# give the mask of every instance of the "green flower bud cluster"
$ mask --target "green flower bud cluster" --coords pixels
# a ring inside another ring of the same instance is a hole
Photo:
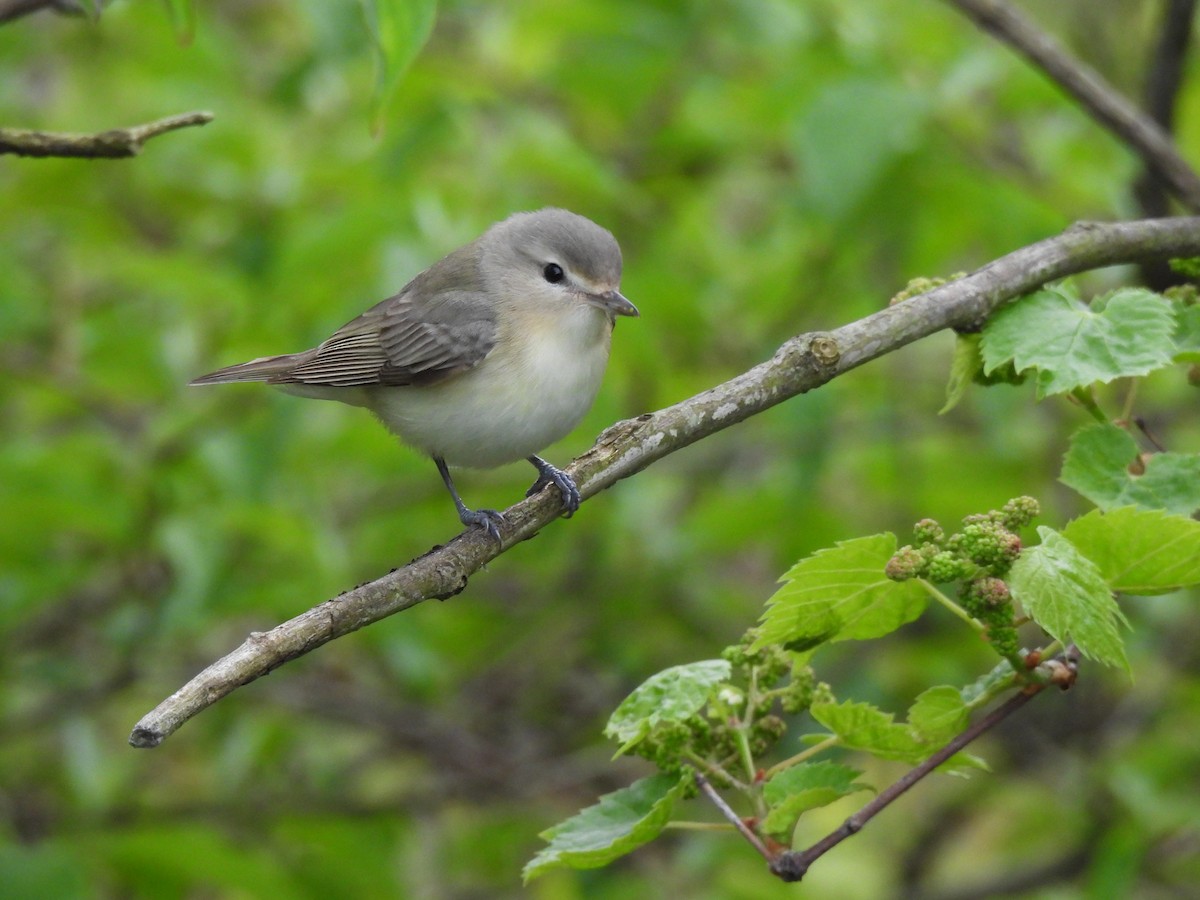
[[[948,536],[941,525],[933,519],[922,519],[914,525],[914,544],[901,547],[888,562],[884,572],[891,580],[902,581],[920,577],[938,583],[966,580],[984,575],[1002,577],[1020,553],[1022,543],[1016,532],[1040,513],[1037,501],[1030,497],[1018,497],[1009,501],[999,510],[967,516],[960,531]]]
[[[921,295],[946,284],[965,277],[966,273],[958,272],[947,277],[935,276],[919,276],[910,280],[904,288],[890,299],[889,305],[894,305],[908,299]]]
[[[765,754],[778,743],[786,731],[786,722],[777,713],[797,714],[807,710],[811,704],[818,687],[811,668],[795,665],[791,654],[779,647],[772,646],[751,650],[758,633],[751,628],[738,644],[726,648],[721,656],[733,665],[732,682],[721,684],[713,693],[704,709],[684,720],[658,723],[651,732],[630,751],[649,760],[666,773],[680,773],[700,757],[725,766],[740,757],[739,738],[743,732],[754,757]],[[717,770],[706,772],[716,787],[727,787]]]
[[[920,577],[939,584],[960,582],[959,601],[965,611],[985,626],[987,638],[998,654],[1011,659],[1019,653],[1019,646],[1009,588],[1003,579],[1020,553],[1022,545],[1016,532],[1030,523],[1041,512],[1036,499],[1024,496],[1009,500],[1001,509],[965,517],[960,531],[947,536],[939,523],[931,519],[922,519],[913,526],[914,544],[900,548],[889,561],[885,569],[886,576],[897,582]]]
[[[1015,656],[1019,650],[1019,642],[1014,622],[1010,593],[1007,583],[1000,578],[985,575],[965,583],[961,588],[959,594],[960,603],[967,612],[985,625],[987,638],[997,653],[1007,658]]]

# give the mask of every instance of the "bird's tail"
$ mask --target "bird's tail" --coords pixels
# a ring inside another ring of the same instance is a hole
[[[189,385],[202,385],[241,382],[258,382],[279,380],[294,368],[304,353],[259,358],[244,363],[223,368],[196,378],[189,382]]]

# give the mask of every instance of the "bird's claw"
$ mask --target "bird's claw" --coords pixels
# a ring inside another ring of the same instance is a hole
[[[578,509],[582,501],[580,491],[572,478],[565,472],[547,464],[540,471],[539,477],[526,493],[527,497],[532,496],[548,485],[553,485],[557,487],[561,495],[565,518],[570,518]]]
[[[494,540],[498,545],[502,543],[498,526],[505,524],[507,520],[501,512],[491,509],[484,509],[472,510],[463,508],[460,512],[460,520],[464,526],[480,528]]]

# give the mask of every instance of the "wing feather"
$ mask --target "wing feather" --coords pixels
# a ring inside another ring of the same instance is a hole
[[[433,384],[478,365],[494,347],[496,338],[495,306],[488,300],[476,262],[477,249],[469,244],[416,277],[400,293],[383,301],[341,328],[315,349],[299,355],[295,366],[269,380],[275,383],[297,383],[338,386]]]

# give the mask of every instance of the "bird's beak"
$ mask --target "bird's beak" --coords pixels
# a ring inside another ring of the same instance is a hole
[[[588,301],[615,316],[618,315],[636,317],[640,315],[638,309],[618,291],[613,290],[600,293],[586,295]]]

